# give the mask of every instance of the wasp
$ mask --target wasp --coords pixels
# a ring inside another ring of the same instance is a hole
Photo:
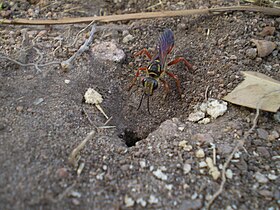
[[[160,81],[163,85],[164,89],[166,93],[164,99],[170,90],[169,85],[164,79],[164,76],[167,75],[175,80],[177,89],[181,97],[182,93],[180,86],[180,81],[178,77],[174,74],[168,71],[166,67],[182,62],[185,64],[186,69],[192,70],[192,66],[186,59],[182,57],[178,57],[171,61],[167,63],[167,57],[171,52],[174,46],[174,33],[169,29],[165,29],[163,33],[160,35],[159,40],[157,47],[157,51],[153,57],[146,48],[143,49],[136,53],[135,53],[134,57],[145,54],[150,61],[147,67],[139,67],[129,87],[129,91],[134,86],[136,82],[138,77],[140,76],[142,72],[145,72],[145,76],[142,78],[143,92],[137,111],[141,106],[144,96],[147,96],[147,106],[149,114],[151,114],[149,108],[149,97],[153,95],[154,91],[158,88]]]

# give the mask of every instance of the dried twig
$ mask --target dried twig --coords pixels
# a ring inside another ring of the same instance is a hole
[[[170,11],[150,12],[138,13],[128,14],[116,15],[102,16],[88,17],[70,18],[66,18],[54,20],[40,20],[18,19],[11,20],[7,19],[0,19],[0,24],[28,25],[55,25],[68,24],[91,23],[92,21],[99,22],[112,22],[128,20],[143,19],[162,18],[171,17],[186,16],[191,15],[214,14],[219,14],[224,12],[235,11],[242,11],[261,12],[267,15],[280,16],[280,9],[274,8],[254,6],[232,6],[230,7],[224,7],[204,9],[196,9],[186,10]]]
[[[70,68],[72,66],[72,62],[76,59],[76,57],[80,56],[82,53],[88,50],[90,45],[92,44],[94,35],[96,31],[96,29],[95,25],[93,25],[91,30],[89,38],[88,38],[75,54],[73,54],[70,58],[65,61],[61,62],[61,64],[62,68],[66,70]]]
[[[91,23],[89,24],[77,33],[77,34],[72,44],[66,47],[70,47],[74,46],[77,41],[80,34],[86,30],[92,25],[94,25],[92,24],[96,21],[91,21]],[[95,26],[94,26],[95,28],[97,27]]]
[[[77,167],[78,163],[78,156],[79,152],[83,149],[86,144],[95,134],[95,130],[91,131],[83,141],[72,151],[68,159],[69,163],[73,165],[75,167]]]
[[[254,120],[253,119],[253,124],[249,131],[245,132],[244,137],[240,140],[239,140],[231,153],[228,157],[226,162],[224,164],[222,170],[222,181],[219,188],[212,197],[210,201],[207,203],[206,208],[206,209],[210,209],[211,206],[216,199],[223,191],[224,186],[226,182],[226,170],[235,153],[237,152],[239,148],[244,147],[242,146],[246,143],[245,142],[249,136],[255,128],[257,124],[258,116],[259,118],[260,107],[263,101],[267,96],[276,92],[280,92],[280,90],[275,90],[266,94],[262,97],[259,100],[257,104],[256,110],[256,114]]]
[[[25,64],[9,57],[10,56],[3,55],[5,56],[0,55],[0,59],[5,59],[17,64],[24,67],[34,66],[37,70],[39,72],[42,70],[38,67],[42,67],[46,66],[51,65],[61,64],[62,63],[58,61],[54,61],[47,63],[43,64],[33,63],[29,63]]]

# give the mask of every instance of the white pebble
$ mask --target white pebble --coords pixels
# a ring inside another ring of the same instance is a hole
[[[165,181],[167,180],[167,175],[163,173],[160,169],[155,170],[157,171],[153,171],[153,174],[159,179]]]
[[[205,161],[201,161],[200,163],[199,161],[199,168],[202,168],[207,167],[207,163]]]
[[[139,162],[141,168],[145,168],[146,166],[146,161],[144,160],[140,161]]]
[[[187,163],[186,162],[183,166],[183,168],[184,174],[188,174],[191,170],[191,165]]]
[[[134,206],[135,201],[130,197],[127,195],[125,195],[124,202],[126,207],[130,207]]]
[[[259,172],[256,172],[254,176],[256,180],[260,183],[267,183],[268,182],[268,178],[264,175]]]
[[[151,204],[157,204],[159,201],[159,199],[154,196],[156,195],[151,194],[153,195],[150,195],[148,202]]]
[[[279,177],[277,175],[273,174],[268,174],[268,179],[271,180],[275,180]]]
[[[231,169],[227,169],[226,172],[226,176],[228,179],[232,179],[233,177],[233,173]]]
[[[172,184],[168,184],[164,186],[166,187],[165,188],[171,191],[173,187],[173,185]]]
[[[204,149],[200,149],[195,152],[197,153],[195,153],[197,158],[201,158],[205,157],[205,154],[203,150]]]
[[[145,207],[147,203],[143,198],[138,198],[136,201],[136,203],[142,205],[140,206]]]
[[[64,80],[65,84],[69,84],[70,82],[70,80],[66,79],[65,78],[65,82]]]

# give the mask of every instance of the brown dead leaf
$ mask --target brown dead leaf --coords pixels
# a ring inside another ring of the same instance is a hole
[[[234,104],[248,107],[256,109],[259,108],[259,109],[271,112],[277,112],[280,106],[280,82],[269,77],[261,73],[249,71],[242,71],[246,79],[238,85],[233,91],[223,98],[225,100]]]

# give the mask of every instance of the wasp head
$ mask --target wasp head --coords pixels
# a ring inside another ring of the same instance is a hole
[[[158,81],[155,78],[151,77],[147,77],[143,79],[142,82],[144,89],[144,94],[150,96],[154,95],[153,94],[153,92],[156,88],[157,90],[158,85]]]

